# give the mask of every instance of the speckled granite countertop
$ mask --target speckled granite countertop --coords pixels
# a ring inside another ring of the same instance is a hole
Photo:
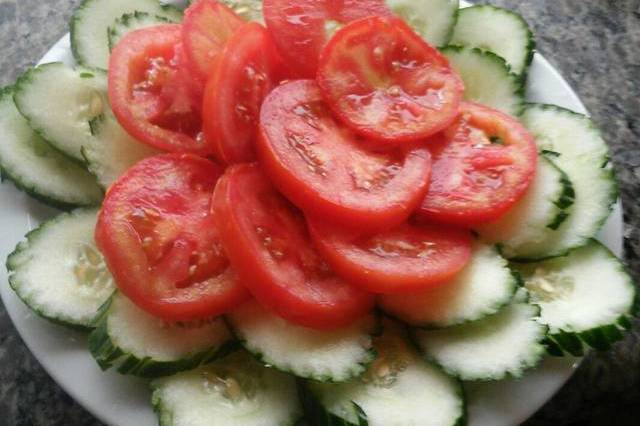
[[[540,50],[572,84],[603,131],[612,149],[625,209],[625,238],[626,259],[636,279],[640,278],[640,96],[640,0],[494,0],[489,3],[511,8],[520,12],[534,28]],[[563,389],[525,425],[530,426],[553,425],[636,425],[640,423],[640,322],[626,338],[607,354],[591,354]],[[101,424],[66,395],[46,374],[21,341],[4,309],[0,303],[0,424],[8,426],[45,425],[97,425]],[[0,0],[0,86],[11,84],[19,74],[46,52],[51,44],[66,32],[70,13],[79,0]]]

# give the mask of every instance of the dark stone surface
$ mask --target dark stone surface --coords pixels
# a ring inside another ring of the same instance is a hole
[[[625,209],[625,239],[626,259],[635,278],[640,276],[640,187],[640,6],[640,0],[495,0],[490,3],[518,10],[532,26],[537,36],[538,48],[561,72],[577,91],[603,132],[611,147]],[[607,353],[590,355],[566,386],[525,425],[530,426],[555,425],[636,425],[640,422],[640,325],[636,324],[625,340]],[[49,378],[26,348],[12,325],[4,309],[0,305],[0,425],[12,426],[51,425],[99,425],[96,420],[73,401]],[[11,84],[26,67],[37,61],[53,42],[65,33],[71,10],[80,2],[69,0],[0,0],[0,85]]]

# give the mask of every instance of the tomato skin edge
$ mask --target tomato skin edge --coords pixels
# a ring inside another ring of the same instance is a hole
[[[426,291],[445,285],[457,274],[461,271],[468,262],[471,256],[471,235],[469,235],[465,256],[466,259],[458,268],[426,278],[401,275],[369,269],[364,269],[352,260],[339,255],[337,248],[340,245],[326,236],[324,227],[315,225],[320,221],[312,219],[307,221],[310,234],[317,250],[334,271],[355,286],[376,294],[409,294]]]
[[[385,136],[378,131],[371,127],[361,127],[352,122],[348,114],[344,111],[334,102],[327,101],[328,106],[338,119],[356,133],[360,135],[390,146],[395,146],[424,140],[444,130],[454,122],[458,114],[451,114],[448,120],[444,121],[438,126],[419,134],[412,134]],[[462,80],[451,67],[447,58],[436,48],[429,44],[400,18],[392,16],[375,16],[360,19],[347,24],[351,27],[356,25],[365,26],[375,21],[395,21],[400,22],[403,29],[407,29],[406,34],[415,41],[426,45],[430,55],[434,56],[440,64],[447,64],[449,72],[455,83],[455,96],[449,103],[454,105],[454,109],[458,110],[463,98],[465,88]],[[329,81],[324,75],[324,71],[330,62],[330,54],[334,45],[338,43],[340,32],[351,29],[346,26],[339,29],[323,48],[320,55],[316,81],[326,99],[330,98],[328,94],[332,92]]]
[[[269,283],[270,279],[268,271],[263,267],[257,267],[253,261],[239,253],[249,253],[253,251],[250,242],[240,238],[236,238],[236,229],[240,228],[231,206],[223,200],[229,196],[229,180],[226,176],[228,172],[219,180],[212,197],[212,211],[216,220],[226,254],[233,267],[238,273],[241,280],[258,302],[286,320],[304,327],[320,330],[332,330],[344,327],[352,323],[354,319],[364,316],[372,310],[375,302],[374,296],[370,295],[366,303],[357,304],[352,311],[348,312],[346,318],[328,317],[324,309],[317,309],[316,314],[324,318],[320,319],[310,319],[307,314],[299,314],[291,309],[293,298],[285,303],[276,301],[269,291],[270,285],[253,285],[253,283]],[[235,165],[230,168],[258,168],[257,163]]]
[[[465,101],[461,105],[461,110],[470,109],[486,114],[491,114],[497,116],[504,123],[510,124],[509,130],[518,134],[521,139],[527,144],[524,149],[528,154],[528,166],[530,170],[526,177],[518,186],[509,199],[503,201],[497,206],[486,206],[482,209],[474,209],[471,216],[468,210],[458,209],[454,211],[450,210],[445,212],[430,208],[426,204],[427,197],[416,211],[416,215],[426,220],[458,226],[470,227],[498,221],[512,209],[526,194],[537,173],[538,154],[535,139],[518,119],[500,111],[475,102]]]
[[[317,203],[318,195],[311,188],[291,178],[291,173],[282,165],[267,139],[264,129],[260,126],[258,134],[256,149],[259,161],[261,167],[277,188],[291,201],[303,211],[309,212],[330,222],[344,226],[349,226],[359,229],[370,231],[384,230],[398,225],[406,220],[421,204],[428,190],[431,170],[430,166],[422,182],[422,186],[415,197],[409,202],[401,204],[403,209],[385,214],[376,214],[373,219],[370,213],[377,213],[371,210],[359,211],[347,209],[340,205],[324,199],[322,203]],[[370,215],[363,221],[363,215]]]
[[[120,203],[110,203],[106,201],[99,212],[94,234],[95,243],[103,256],[108,269],[112,275],[119,291],[145,312],[166,321],[183,321],[204,320],[216,317],[232,310],[250,298],[248,290],[238,282],[235,272],[228,266],[216,276],[195,284],[196,289],[202,289],[199,300],[186,299],[175,294],[162,294],[162,288],[154,288],[154,284],[167,284],[169,280],[160,280],[149,270],[147,258],[143,251],[141,238],[129,221],[121,216]],[[222,174],[218,166],[206,159],[190,154],[159,154],[145,160],[168,159],[186,159],[204,164],[217,174]],[[131,183],[126,174],[110,186],[106,197]],[[214,291],[207,292],[207,284],[213,286]]]
[[[111,109],[115,116],[126,132],[140,142],[160,150],[171,152],[188,152],[203,156],[211,154],[211,148],[206,146],[197,146],[197,141],[189,136],[172,130],[166,129],[149,122],[135,111],[129,98],[133,83],[130,76],[131,59],[141,54],[139,44],[147,43],[141,37],[150,38],[152,33],[159,32],[158,36],[149,42],[152,46],[156,43],[174,41],[179,44],[181,31],[179,24],[163,24],[158,26],[140,29],[127,33],[114,48],[109,59],[108,86],[107,93]]]

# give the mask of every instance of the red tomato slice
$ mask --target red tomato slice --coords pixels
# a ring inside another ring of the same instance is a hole
[[[244,25],[232,36],[219,56],[208,80],[203,105],[203,129],[207,143],[214,147],[216,157],[221,161],[228,164],[255,161],[255,151],[254,147],[260,108],[265,97],[278,84],[283,64],[268,32],[259,24],[251,22]]]
[[[317,81],[329,105],[342,121],[358,133],[373,138],[392,142],[413,141],[423,139],[446,128],[456,117],[464,89],[462,81],[451,68],[446,58],[429,45],[402,20],[394,17],[372,17],[351,23],[338,31],[322,52]]]
[[[215,0],[196,0],[185,10],[182,26],[182,34],[186,55],[194,76],[204,82],[206,81],[217,56],[226,42],[245,21],[237,15],[229,8],[222,3]]]
[[[110,56],[108,83],[108,94],[112,110],[123,128],[135,138],[158,149],[174,152],[189,152],[205,156],[211,152],[211,147],[206,146],[201,135],[201,116],[200,112],[201,100],[181,65],[180,25],[166,24],[129,32],[115,47]]]
[[[185,321],[210,318],[231,310],[249,298],[249,293],[239,282],[223,251],[213,217],[210,213],[211,195],[222,170],[211,161],[189,154],[164,154],[145,159],[135,165],[109,189],[100,212],[95,234],[95,239],[120,290],[143,310],[169,321]]]
[[[406,223],[387,231],[373,235],[367,235],[348,229],[335,227],[321,221],[310,219],[309,230],[318,250],[323,257],[338,274],[354,284],[368,291],[386,294],[413,292],[440,285],[463,269],[471,257],[472,238],[468,231],[441,225]]]
[[[426,147],[409,147],[383,152],[375,152],[367,148],[369,142],[358,138],[334,120],[322,98],[316,84],[309,80],[299,80],[280,85],[266,98],[261,111],[258,144],[258,156],[262,165],[277,187],[293,202],[307,212],[337,223],[364,229],[377,229],[391,227],[403,222],[419,205],[428,189],[430,170],[430,155]]]
[[[255,164],[242,164],[229,167],[214,191],[212,206],[226,253],[243,281],[257,300],[283,318],[299,325],[319,329],[332,329],[345,326],[370,311],[373,305],[373,296],[350,285],[334,274],[316,252],[310,241],[302,214],[290,205],[273,187]]]
[[[280,51],[286,61],[301,78],[315,78],[320,52],[332,34],[339,26],[355,20],[375,15],[390,16],[392,13],[385,4],[384,0],[300,0],[293,2],[289,0],[264,0],[263,5],[264,15],[267,26],[274,37]]]
[[[497,219],[508,211],[525,193],[535,174],[537,163],[537,150],[533,136],[514,118],[499,111],[473,103],[462,103],[461,114],[452,126],[430,144],[431,151],[434,158],[432,179],[428,194],[422,204],[420,212],[423,216],[434,220],[467,226],[488,222]]]

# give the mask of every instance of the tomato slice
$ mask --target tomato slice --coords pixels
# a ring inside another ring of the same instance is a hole
[[[158,149],[173,152],[189,152],[201,155],[208,155],[212,149],[204,144],[204,139],[201,135],[201,101],[198,97],[198,89],[193,86],[185,72],[181,55],[181,30],[178,24],[165,24],[129,32],[114,48],[110,56],[108,82],[108,95],[112,110],[123,128],[135,138]]]
[[[319,329],[332,329],[345,326],[370,311],[373,305],[373,296],[354,287],[335,275],[317,253],[311,244],[302,214],[294,208],[275,189],[255,164],[240,164],[229,167],[214,191],[212,206],[226,253],[243,281],[257,300],[283,318],[299,325]]]
[[[413,141],[423,139],[446,128],[456,118],[464,87],[462,81],[451,68],[446,58],[429,45],[402,20],[394,17],[370,17],[349,24],[338,31],[323,50],[320,60],[317,81],[329,105],[343,122],[362,135],[389,142]]]
[[[507,212],[525,193],[535,174],[537,163],[537,151],[535,142],[533,137],[518,120],[497,110],[473,103],[462,103],[461,114],[452,126],[430,144],[434,161],[432,178],[429,191],[419,211],[423,216],[439,221],[470,226],[495,220]]]
[[[203,105],[203,129],[207,143],[213,146],[218,160],[228,164],[255,161],[255,151],[254,147],[260,108],[265,97],[279,82],[283,65],[276,48],[268,32],[259,24],[251,22],[241,27],[227,43],[215,64],[208,80]]]
[[[309,230],[319,252],[334,270],[342,277],[368,291],[387,294],[414,292],[440,285],[462,270],[471,258],[472,239],[469,231],[447,226],[422,223],[404,223],[392,229],[372,235],[333,226],[316,219],[309,219]]]
[[[258,139],[258,156],[264,169],[275,184],[294,204],[306,211],[334,222],[363,229],[376,229],[390,227],[401,223],[417,208],[427,192],[430,172],[430,155],[427,148],[420,146],[406,147],[384,152],[375,152],[368,141],[359,138],[335,121],[325,103],[315,82],[308,80],[299,80],[281,85],[271,92],[263,104],[260,119],[260,133]]]
[[[185,10],[182,25],[182,37],[186,55],[194,76],[204,82],[208,77],[216,58],[226,42],[245,21],[237,15],[229,8],[221,2],[214,0],[196,0]]]
[[[96,225],[95,239],[120,290],[143,310],[168,321],[187,321],[214,317],[234,308],[250,297],[248,291],[240,284],[223,251],[214,219],[210,213],[211,195],[222,170],[210,161],[191,154],[163,154],[142,160],[130,169],[108,191]]]
[[[355,20],[375,15],[390,16],[392,13],[383,0],[300,0],[293,2],[289,0],[265,0],[263,4],[264,15],[267,26],[274,37],[280,51],[283,56],[301,78],[315,78],[320,52],[332,34],[339,26]]]

